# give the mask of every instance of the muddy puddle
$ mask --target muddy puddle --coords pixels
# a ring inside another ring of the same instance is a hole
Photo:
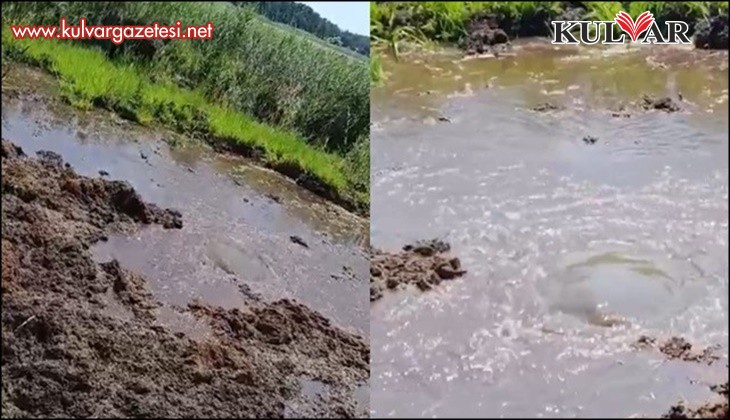
[[[196,299],[226,308],[233,308],[245,301],[247,293],[257,294],[266,299],[293,298],[332,319],[335,323],[364,335],[368,334],[367,280],[368,262],[363,246],[368,240],[367,222],[348,213],[303,190],[282,176],[249,164],[241,158],[216,154],[201,146],[194,145],[170,147],[168,143],[181,143],[175,134],[160,129],[145,129],[105,112],[76,112],[54,99],[58,94],[53,81],[44,73],[25,67],[14,67],[3,84],[2,133],[30,154],[42,149],[57,152],[80,174],[128,181],[145,200],[180,210],[185,216],[185,229],[171,233],[152,228],[144,229],[132,236],[110,235],[107,241],[95,245],[93,250],[99,262],[117,258],[123,267],[144,276],[157,297],[167,308],[163,315],[166,324],[174,329],[195,328],[177,309]]]
[[[397,63],[385,58],[386,83],[373,91],[371,234],[373,247],[393,251],[417,239],[436,237],[446,239],[469,273],[425,294],[407,290],[382,296],[371,308],[371,416],[533,417],[660,416],[681,398],[693,404],[714,398],[709,386],[727,382],[728,300],[728,157],[727,52],[706,52],[678,48],[648,49],[556,48],[539,40],[516,44],[512,55],[463,61],[456,52],[410,56]],[[710,365],[663,358],[660,352],[636,351],[632,345],[643,334],[662,339],[679,335],[700,348],[712,346],[719,359]],[[676,112],[639,109],[643,94],[670,98],[682,108]],[[556,105],[541,113],[530,109],[546,102]],[[630,116],[612,115],[621,108]]]

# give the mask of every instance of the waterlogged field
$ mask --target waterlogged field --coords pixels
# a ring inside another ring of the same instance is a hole
[[[298,178],[303,176],[326,190],[327,195],[351,209],[367,213],[368,193],[368,111],[369,87],[367,63],[314,43],[310,40],[281,29],[246,9],[218,3],[115,3],[111,8],[105,3],[3,4],[3,57],[26,61],[44,67],[62,79],[64,93],[70,102],[83,107],[101,104],[141,123],[159,122],[184,132],[231,144],[234,149],[262,149],[264,161],[274,168]],[[13,41],[7,27],[10,22],[40,24],[57,24],[62,16],[73,22],[84,15],[91,24],[104,23],[145,24],[156,20],[166,25],[184,15],[186,23],[215,22],[216,41],[154,42],[148,44],[128,42],[118,48],[109,42],[96,42],[103,52],[90,50],[92,42]]]
[[[396,288],[371,305],[371,416],[376,417],[623,417],[660,416],[679,400],[697,403],[722,400],[709,387],[727,382],[728,332],[728,51],[709,52],[685,47],[556,47],[544,39],[515,41],[512,55],[465,60],[459,50],[381,57],[384,80],[372,93],[373,144],[371,241],[374,247],[391,252],[425,237],[446,240],[467,273],[424,292],[415,287]],[[673,336],[685,338],[697,352],[707,349],[717,360],[693,362],[667,356],[655,348],[636,349],[642,334],[662,343]],[[647,106],[643,95],[671,98],[666,108]]]

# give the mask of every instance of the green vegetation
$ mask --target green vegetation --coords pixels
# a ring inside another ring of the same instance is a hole
[[[370,58],[370,79],[372,85],[378,85],[384,78],[384,74],[380,58],[376,54]]]
[[[323,18],[310,7],[305,4],[290,2],[234,2],[234,4],[247,5],[253,4],[258,12],[272,21],[282,23],[289,26],[300,29],[332,44],[341,46],[364,56],[369,56],[370,42],[367,36],[355,34],[348,31],[344,31],[328,20]]]
[[[22,60],[42,67],[59,77],[64,98],[78,107],[102,106],[143,124],[159,123],[202,137],[214,144],[247,153],[255,149],[268,165],[300,180],[302,184],[350,208],[366,214],[369,200],[369,176],[363,168],[369,167],[369,87],[367,63],[324,48],[276,27],[250,10],[223,3],[89,3],[3,3],[3,58]],[[184,24],[214,23],[215,29],[213,41],[154,41],[126,42],[120,46],[104,41],[13,40],[8,23],[56,24],[62,15],[76,24],[79,16],[87,17],[89,24],[148,24],[156,21],[168,25],[181,16]]]
[[[496,17],[500,27],[512,37],[521,36],[546,36],[550,34],[550,21],[566,13],[569,8],[583,8],[582,18],[601,20],[612,20],[618,11],[623,10],[634,16],[646,10],[651,11],[659,23],[669,20],[687,20],[691,29],[697,21],[719,13],[727,14],[728,2],[568,2],[519,1],[515,2],[371,2],[371,40],[382,47],[387,47],[397,54],[399,42],[423,44],[427,40],[459,44],[467,36],[467,24],[477,16],[492,14]]]
[[[322,47],[331,49],[354,59],[364,61],[368,59],[368,57],[338,44],[327,41],[329,40],[322,39],[306,31],[281,23],[271,21],[271,24],[275,25],[284,30],[302,37],[309,39],[314,43]]]

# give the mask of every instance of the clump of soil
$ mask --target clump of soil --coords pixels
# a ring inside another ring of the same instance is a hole
[[[386,289],[393,290],[404,285],[413,284],[423,291],[429,290],[443,281],[463,276],[467,272],[461,268],[461,264],[459,259],[450,255],[450,244],[437,240],[428,241],[421,241],[404,246],[401,252],[391,253],[378,250],[371,250],[371,257],[370,296],[371,302],[380,299]]]
[[[469,55],[483,54],[492,51],[494,46],[500,44],[504,44],[509,42],[509,38],[506,32],[500,28],[496,16],[490,15],[475,16],[466,26],[467,34],[464,47]]]
[[[720,358],[714,354],[712,347],[708,347],[701,350],[695,349],[693,345],[683,338],[679,337],[672,337],[661,344],[657,344],[656,338],[646,336],[642,335],[633,346],[639,349],[648,349],[653,348],[657,349],[662,353],[670,360],[679,360],[691,362],[711,364]]]
[[[545,102],[537,105],[531,108],[532,111],[539,112],[543,112],[556,111],[564,109],[564,107],[549,102]]]
[[[729,32],[728,23],[728,16],[725,14],[710,17],[699,22],[696,27],[693,41],[696,48],[707,49],[727,50],[729,46],[728,39]]]
[[[37,158],[27,157],[15,144],[2,140],[2,417],[280,417],[291,415],[342,417],[367,416],[351,395],[357,385],[368,380],[369,345],[359,336],[337,329],[317,313],[293,301],[265,302],[254,296],[244,308],[227,311],[197,303],[188,310],[209,322],[215,336],[198,342],[182,333],[174,333],[156,323],[156,310],[160,306],[148,290],[145,279],[122,268],[116,260],[99,264],[94,261],[89,247],[111,232],[132,232],[142,224],[159,224],[166,228],[182,228],[181,214],[144,202],[127,183],[80,176],[55,153],[40,152]],[[328,399],[308,399],[292,414],[291,403],[301,400],[301,380],[321,381],[330,388]]]
[[[640,103],[640,107],[645,111],[652,110],[658,110],[663,111],[668,113],[681,111],[681,107],[675,101],[668,97],[656,98],[650,95],[644,95]]]
[[[728,419],[728,382],[724,384],[718,385],[711,387],[711,390],[715,392],[721,396],[723,400],[711,401],[695,407],[688,407],[683,401],[671,407],[669,411],[662,416],[662,418],[689,419],[695,418],[710,419]]]

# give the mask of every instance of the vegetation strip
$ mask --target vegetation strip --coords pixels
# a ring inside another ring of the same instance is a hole
[[[670,20],[683,20],[690,24],[690,32],[696,34],[695,42],[698,48],[727,48],[727,26],[728,2],[560,2],[523,1],[517,2],[371,2],[371,38],[378,44],[389,47],[397,56],[399,43],[422,44],[429,40],[454,44],[466,47],[470,23],[488,15],[494,16],[499,27],[511,37],[550,36],[551,20],[613,20],[618,12],[623,10],[633,16],[649,10],[659,23]]]
[[[58,25],[62,16],[74,25],[82,15],[90,25],[143,25],[152,22],[168,25],[183,16],[186,23],[212,22],[215,26],[215,38],[210,41],[135,40],[116,45],[105,39],[61,43],[8,41],[10,35],[3,32],[3,56],[37,64],[54,72],[62,81],[66,97],[78,106],[104,106],[145,124],[155,121],[181,131],[202,135],[212,143],[260,158],[271,167],[299,179],[300,183],[352,211],[367,215],[369,198],[369,86],[367,62],[342,53],[342,49],[293,28],[271,22],[248,7],[241,7],[227,3],[175,2],[7,2],[2,4],[3,26],[11,24]],[[94,47],[102,51],[89,51],[80,47]]]
[[[344,158],[318,150],[293,133],[257,122],[250,117],[227,106],[210,103],[199,90],[184,89],[168,83],[153,83],[144,75],[145,68],[132,64],[122,65],[111,62],[103,53],[66,42],[50,40],[13,40],[7,25],[3,30],[3,53],[18,60],[40,66],[60,78],[63,98],[82,109],[98,106],[113,110],[125,117],[145,125],[157,122],[183,132],[202,136],[215,145],[259,158],[272,168],[298,179],[302,185],[350,209],[363,213],[367,206],[367,195],[354,190],[347,178]]]

